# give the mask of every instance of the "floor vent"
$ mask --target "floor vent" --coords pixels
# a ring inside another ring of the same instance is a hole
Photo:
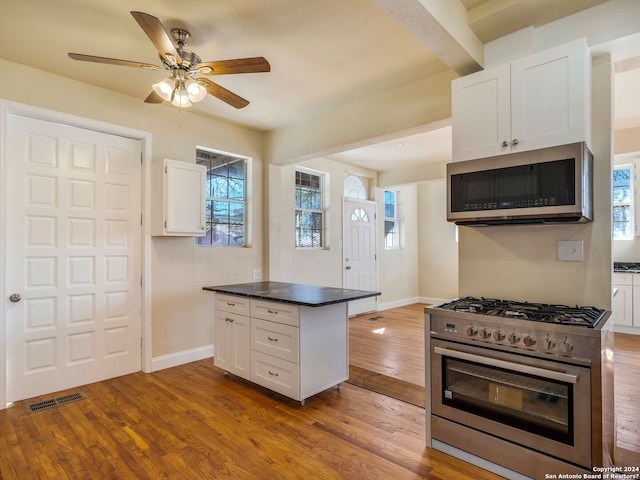
[[[68,403],[84,399],[87,397],[81,392],[77,392],[52,399],[34,403],[27,405],[27,411],[31,413],[59,406]]]
[[[372,321],[378,320],[384,317],[381,315],[378,316],[370,317],[369,320]]]

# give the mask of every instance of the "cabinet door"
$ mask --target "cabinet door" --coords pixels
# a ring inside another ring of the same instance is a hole
[[[216,311],[214,323],[214,365],[236,375],[249,380],[251,375],[250,370],[251,365],[250,350],[250,318],[245,316],[223,311]]]
[[[640,286],[634,286],[633,289],[632,314],[624,319],[627,321],[623,325],[630,325],[634,327],[640,327]],[[638,274],[634,274],[634,278],[635,276]],[[615,323],[618,324],[618,322]]]
[[[259,300],[251,300],[251,316],[257,318],[293,326],[299,326],[299,307],[297,306],[274,302],[271,302]]]
[[[251,381],[279,393],[294,399],[300,400],[300,394],[299,365],[279,358],[256,351],[251,352],[253,365],[251,375]]]
[[[614,288],[617,288],[617,293],[613,299],[613,306],[615,325],[620,326],[632,326],[634,314],[640,316],[640,312],[636,313],[638,306],[634,305],[633,298],[634,295],[640,295],[640,287],[633,287],[629,285],[614,285]]]
[[[522,151],[588,140],[587,110],[590,104],[588,88],[590,73],[590,65],[586,39],[582,38],[578,40],[533,54],[511,62],[511,141],[514,145],[512,151]]]
[[[206,166],[167,159],[163,160],[152,164],[152,178],[153,186],[152,190],[153,206],[151,227],[153,236],[205,236],[205,196]]]
[[[496,155],[509,152],[511,135],[510,118],[510,71],[509,64],[493,67],[452,81],[452,155],[453,161],[459,161]]]

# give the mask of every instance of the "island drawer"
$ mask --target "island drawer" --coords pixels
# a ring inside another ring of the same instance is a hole
[[[292,326],[264,320],[253,318],[251,324],[251,349],[275,356],[282,359],[297,363],[299,362],[299,329]]]
[[[251,316],[254,318],[259,318],[293,326],[299,326],[299,308],[298,306],[258,300],[251,300]]]
[[[251,377],[251,381],[272,390],[294,399],[299,399],[299,365],[279,358],[252,350],[251,355],[252,362]]]
[[[216,293],[214,307],[216,311],[224,311],[249,316],[251,311],[250,306],[251,302],[249,298],[236,296],[226,295]]]

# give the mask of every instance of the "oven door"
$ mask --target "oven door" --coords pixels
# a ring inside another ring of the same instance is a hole
[[[504,439],[578,465],[591,467],[591,424],[590,369],[549,360],[543,360],[486,348],[432,339],[431,346],[432,414],[467,427]],[[447,442],[446,434],[437,440]]]

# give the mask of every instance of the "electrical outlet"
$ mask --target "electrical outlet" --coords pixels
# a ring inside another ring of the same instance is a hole
[[[261,280],[262,278],[262,273],[261,269],[253,269],[252,276],[254,281],[255,280]]]
[[[558,241],[558,261],[574,261],[583,262],[583,240],[577,241]]]

